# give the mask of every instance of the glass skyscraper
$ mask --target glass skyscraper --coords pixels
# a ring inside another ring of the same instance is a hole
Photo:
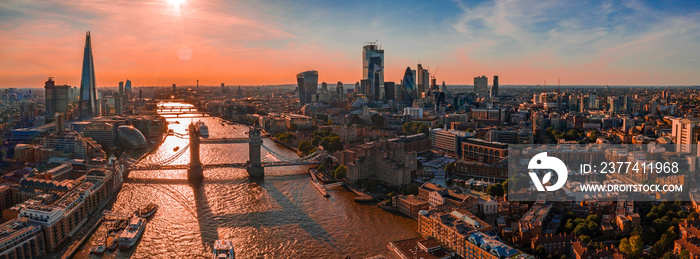
[[[407,68],[404,75],[402,83],[403,95],[403,99],[406,104],[412,104],[416,97],[416,86],[415,84],[413,72],[410,67],[407,67]]]
[[[81,81],[79,102],[80,116],[81,119],[86,118],[95,117],[99,115],[99,107],[96,96],[96,84],[93,58],[92,54],[90,33],[89,30],[86,34],[86,42],[85,42]]]
[[[372,43],[363,47],[363,71],[362,80],[369,80],[369,89],[365,89],[369,95],[371,95],[378,99],[383,98],[384,86],[384,50],[380,49],[378,45]]]
[[[312,100],[312,97],[317,95],[318,81],[318,72],[314,70],[302,72],[297,75],[297,79],[300,105],[302,105],[315,102],[317,100]]]

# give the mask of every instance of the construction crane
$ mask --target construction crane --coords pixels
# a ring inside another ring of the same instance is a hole
[[[438,65],[434,73],[431,73],[431,78],[435,79],[436,77],[436,75],[439,69],[439,65]]]

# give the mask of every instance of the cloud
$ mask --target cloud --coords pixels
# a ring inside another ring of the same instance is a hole
[[[482,2],[444,1],[435,2],[413,1],[332,2],[304,1],[218,1],[188,0],[177,8],[162,0],[138,1],[48,1],[0,2],[0,47],[0,87],[21,86],[40,86],[47,76],[54,76],[59,83],[78,85],[85,31],[91,30],[99,86],[114,85],[128,77],[137,85],[187,84],[198,79],[205,84],[271,84],[294,83],[294,75],[300,71],[314,68],[320,72],[320,81],[354,83],[361,78],[361,50],[363,42],[378,40],[385,50],[386,81],[399,81],[406,67],[420,62],[434,70],[440,65],[438,80],[451,84],[471,84],[473,76],[498,74],[504,84],[534,84],[560,79],[571,84],[638,84],[642,85],[697,84],[700,78],[700,19],[697,6],[660,5],[653,2],[626,1],[622,2],[526,1],[499,0]]]
[[[639,84],[643,85],[668,84],[697,84],[699,76],[677,76],[688,71],[698,69],[700,32],[700,19],[697,11],[684,14],[672,13],[650,8],[639,2],[603,2],[599,3],[532,1],[518,1],[499,0],[471,6],[461,2],[455,4],[464,12],[450,21],[452,27],[459,33],[449,40],[463,41],[465,46],[453,51],[463,59],[468,58],[477,68],[485,73],[501,74],[501,78],[508,78],[508,73],[519,76],[514,81],[534,81],[539,77],[543,80],[566,76],[569,82],[581,84]],[[531,71],[530,76],[518,71]]]

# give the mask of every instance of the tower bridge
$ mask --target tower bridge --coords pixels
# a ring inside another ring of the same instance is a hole
[[[261,178],[264,177],[264,168],[269,167],[304,165],[320,164],[328,155],[325,151],[320,149],[310,155],[300,158],[288,158],[274,151],[263,145],[260,130],[257,126],[251,127],[248,133],[249,138],[202,138],[198,127],[194,124],[190,124],[188,130],[189,144],[184,147],[170,157],[154,162],[134,161],[129,165],[129,170],[165,170],[188,169],[188,180],[193,181],[198,181],[203,179],[203,169],[208,168],[245,168],[251,177]],[[234,163],[202,164],[200,157],[200,146],[203,144],[230,144],[232,143],[240,143],[249,145],[249,158],[247,162],[243,163]],[[187,164],[173,165],[171,163],[184,154],[189,147],[190,153],[190,162]],[[263,161],[262,156],[262,149],[264,149],[274,157],[278,161]],[[181,138],[185,138],[184,134],[177,133],[172,135]]]

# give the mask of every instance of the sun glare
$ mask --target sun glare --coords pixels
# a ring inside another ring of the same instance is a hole
[[[184,3],[186,1],[184,0],[167,0],[168,4],[176,6],[178,6]]]

